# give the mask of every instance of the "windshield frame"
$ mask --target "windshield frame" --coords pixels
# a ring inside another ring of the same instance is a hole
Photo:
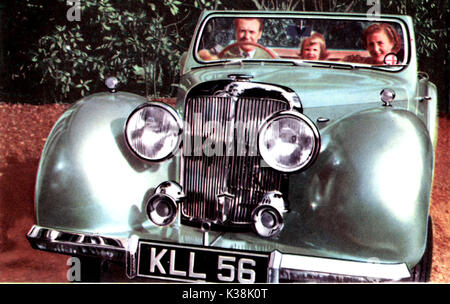
[[[347,13],[349,14],[327,13],[279,12],[260,11],[215,11],[208,14],[200,23],[191,50],[195,62],[201,65],[205,66],[226,64],[232,62],[240,62],[241,64],[247,62],[264,62],[276,64],[278,63],[283,64],[290,63],[297,66],[311,65],[313,66],[319,64],[322,68],[328,63],[330,67],[340,64],[350,66],[354,68],[374,69],[389,72],[400,72],[410,65],[412,56],[411,47],[411,35],[408,27],[405,21],[397,16],[391,15],[384,15],[376,17],[369,17],[363,14]],[[269,59],[257,59],[253,58],[249,59],[239,58],[225,58],[207,61],[202,59],[198,56],[198,51],[203,33],[209,21],[215,18],[239,18],[243,18],[284,19],[282,18],[299,19],[327,19],[339,21],[382,22],[393,22],[399,25],[403,34],[404,60],[400,64],[388,66],[354,62],[322,60],[318,61],[314,61],[303,59],[289,59],[285,58]]]

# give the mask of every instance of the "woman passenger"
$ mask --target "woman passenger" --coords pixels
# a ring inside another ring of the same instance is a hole
[[[395,29],[390,25],[383,23],[377,23],[371,25],[367,28],[364,31],[361,38],[363,46],[369,53],[371,57],[364,57],[357,55],[350,55],[345,57],[342,61],[372,64],[384,64],[384,59],[387,54],[392,53],[397,54],[401,50],[402,46],[401,38]]]

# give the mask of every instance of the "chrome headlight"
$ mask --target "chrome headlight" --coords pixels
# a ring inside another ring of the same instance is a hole
[[[312,163],[318,154],[320,149],[320,136],[317,128],[307,117],[300,113],[291,111],[283,111],[275,114],[267,119],[262,125],[259,132],[258,145],[261,156],[268,165],[277,170],[284,172],[293,172],[305,168]]]
[[[127,142],[130,147],[139,157],[152,161],[160,161],[172,156],[179,147],[181,142],[182,127],[182,123],[178,115],[174,109],[167,105],[162,103],[148,103],[137,108],[129,117],[126,124],[125,134]]]

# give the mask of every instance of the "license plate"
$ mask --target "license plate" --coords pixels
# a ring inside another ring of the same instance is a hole
[[[183,281],[225,282],[234,283],[258,283],[267,282],[270,253],[265,254],[243,251],[178,245],[148,241],[140,241],[138,246],[137,277],[158,278],[166,280]]]

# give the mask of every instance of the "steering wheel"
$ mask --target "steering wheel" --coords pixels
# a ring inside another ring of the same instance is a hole
[[[244,45],[251,45],[257,47],[261,49],[271,56],[274,60],[275,59],[279,57],[271,50],[265,47],[260,44],[252,42],[240,41],[239,41],[225,47],[218,55],[217,55],[219,59],[223,59],[222,58],[228,50],[229,50],[234,47]]]

